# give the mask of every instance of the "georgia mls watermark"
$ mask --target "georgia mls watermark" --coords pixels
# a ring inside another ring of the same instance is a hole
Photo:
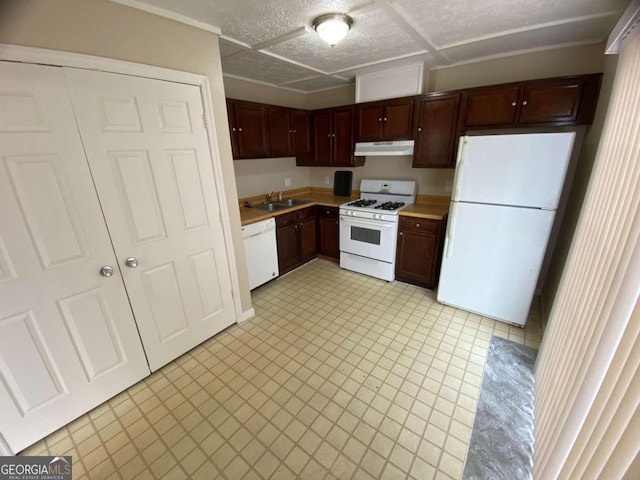
[[[72,456],[57,457],[51,456],[0,456],[0,480],[72,480]]]

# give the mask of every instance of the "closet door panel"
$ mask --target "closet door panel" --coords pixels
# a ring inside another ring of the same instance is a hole
[[[148,375],[149,371],[87,163],[61,68],[0,62],[0,413],[0,431],[12,450],[17,452],[57,429]],[[100,268],[111,265],[115,273],[110,277],[100,276]]]
[[[117,256],[151,368],[155,370],[235,322],[230,276],[206,131],[204,127],[202,104],[198,87],[140,78],[65,68],[66,75],[85,148]],[[128,257],[137,258],[138,266],[132,269],[125,264]]]

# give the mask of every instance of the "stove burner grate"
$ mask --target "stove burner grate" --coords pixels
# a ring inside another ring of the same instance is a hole
[[[347,206],[360,207],[368,207],[378,202],[376,200],[366,199],[360,199],[353,202],[347,204]]]
[[[373,208],[378,209],[392,211],[392,210],[396,210],[404,206],[406,204],[403,202],[386,202],[384,203],[379,205]]]

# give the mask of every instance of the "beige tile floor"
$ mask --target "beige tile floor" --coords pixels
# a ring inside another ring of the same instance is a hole
[[[341,269],[333,263],[317,260],[253,292],[257,317],[240,325],[234,325],[101,406],[28,449],[25,454],[73,455],[74,478],[271,479],[301,478],[306,479],[456,479],[460,477],[471,432],[489,341],[494,334],[537,348],[541,336],[535,313],[524,330],[436,303],[434,292],[399,282],[389,283]]]

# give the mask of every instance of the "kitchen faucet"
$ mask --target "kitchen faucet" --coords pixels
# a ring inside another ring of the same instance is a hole
[[[274,192],[272,191],[268,194],[267,195],[267,202],[271,202],[272,201],[272,197]]]

